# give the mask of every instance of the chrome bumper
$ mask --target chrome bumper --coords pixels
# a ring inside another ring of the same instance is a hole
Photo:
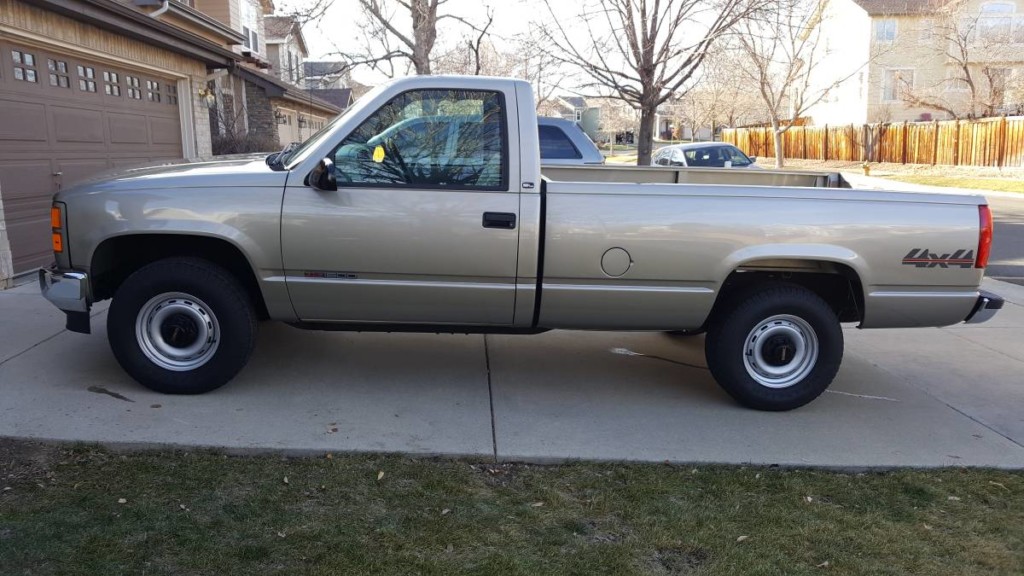
[[[1004,301],[1001,297],[993,293],[981,290],[976,303],[970,314],[965,318],[965,322],[969,324],[981,323],[990,319],[1003,307]]]
[[[52,269],[40,269],[39,274],[40,288],[42,295],[59,309],[68,312],[88,313],[89,309],[88,292],[88,279],[86,273],[76,272],[64,272]]]

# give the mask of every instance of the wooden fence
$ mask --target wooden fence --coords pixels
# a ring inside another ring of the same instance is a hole
[[[1024,167],[1024,117],[1002,117],[967,121],[958,120],[911,123],[829,126],[793,126],[782,135],[783,151],[786,158],[823,160],[885,162],[907,164],[927,164],[1008,167]],[[774,157],[775,149],[772,128],[723,129],[723,140],[733,144],[752,156]]]

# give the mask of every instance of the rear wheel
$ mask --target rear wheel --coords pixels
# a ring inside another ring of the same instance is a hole
[[[732,299],[710,322],[706,344],[706,357],[709,368],[719,385],[741,404],[756,409],[777,411],[794,409],[808,403],[826,390],[836,375],[843,356],[843,334],[836,314],[816,293],[799,286],[788,284],[774,284],[745,292]]]
[[[124,281],[113,298],[108,315],[108,338],[114,355],[125,371],[143,385],[158,392],[176,394],[198,394],[218,388],[235,376],[246,364],[255,344],[256,316],[251,298],[232,275],[218,266],[200,259],[173,258],[156,262],[141,268]]]

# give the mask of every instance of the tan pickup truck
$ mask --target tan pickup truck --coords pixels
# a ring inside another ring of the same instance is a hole
[[[39,274],[43,294],[67,314],[70,330],[88,333],[90,305],[112,297],[106,328],[114,355],[127,372],[146,387],[166,393],[201,393],[224,385],[244,367],[253,349],[259,320],[271,319],[310,329],[536,334],[549,329],[706,332],[706,357],[713,376],[739,402],[758,409],[785,410],[803,405],[825,391],[838,371],[843,352],[843,321],[865,328],[936,326],[987,320],[1003,303],[999,297],[979,290],[991,243],[992,220],[984,197],[849,191],[823,175],[766,171],[540,166],[533,94],[527,82],[492,78],[416,77],[380,86],[306,142],[269,157],[137,169],[63,191],[54,198],[52,219],[56,266]]]

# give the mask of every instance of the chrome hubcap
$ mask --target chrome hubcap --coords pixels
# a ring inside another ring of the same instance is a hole
[[[219,345],[220,331],[216,317],[204,302],[187,294],[174,292],[161,294],[151,299],[141,308],[136,320],[136,334],[141,350],[152,362],[165,369],[175,371],[190,371],[205,365],[215,353]]]
[[[751,330],[746,339],[743,352],[743,361],[748,374],[761,385],[771,388],[780,389],[795,385],[806,377],[815,366],[819,352],[818,339],[812,327],[804,320],[795,316],[783,314],[771,317],[761,322]]]

